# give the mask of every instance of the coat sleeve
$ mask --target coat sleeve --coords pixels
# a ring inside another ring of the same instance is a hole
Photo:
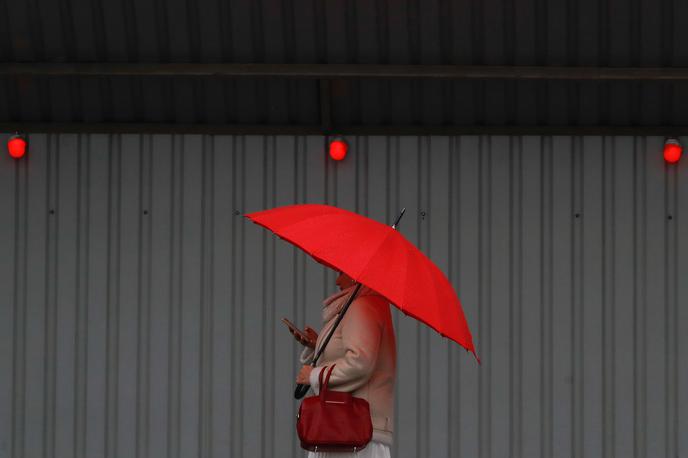
[[[384,323],[377,300],[369,296],[364,296],[353,301],[340,323],[344,356],[327,363],[328,366],[335,364],[328,386],[339,391],[351,392],[364,385],[370,378],[375,367],[382,337]],[[311,381],[317,385],[317,375],[323,366],[314,368],[311,374]],[[319,386],[312,386],[315,392],[319,391]]]

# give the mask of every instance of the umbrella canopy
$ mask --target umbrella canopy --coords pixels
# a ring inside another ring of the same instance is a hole
[[[405,314],[423,322],[442,335],[458,343],[477,357],[469,328],[457,295],[447,277],[430,259],[394,228],[353,212],[328,205],[311,204],[285,206],[243,215],[253,222],[270,230],[280,237],[303,250],[320,263],[335,270],[344,272],[353,279],[375,290]]]

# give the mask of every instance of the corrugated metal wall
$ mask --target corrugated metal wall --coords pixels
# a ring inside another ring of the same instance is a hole
[[[409,209],[399,229],[438,263],[456,285],[483,362],[481,367],[464,351],[394,309],[399,358],[398,362],[395,457],[688,457],[688,241],[688,162],[670,168],[661,161],[662,138],[626,137],[352,137],[349,157],[341,164],[326,160],[323,137],[108,135],[31,135],[29,156],[16,163],[3,153],[0,169],[0,457],[228,457],[301,456],[294,429],[297,401],[292,398],[298,346],[278,321],[283,316],[318,327],[319,300],[334,289],[334,274],[243,218],[239,213],[299,202],[328,202],[390,223],[403,205]]]

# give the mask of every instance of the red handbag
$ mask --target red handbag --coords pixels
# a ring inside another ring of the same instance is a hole
[[[324,384],[322,378],[327,365],[319,374],[320,391],[319,395],[307,397],[301,403],[297,417],[297,432],[303,449],[318,452],[355,452],[365,448],[371,439],[373,430],[368,400],[352,396],[351,393],[328,390],[328,384],[334,365],[329,368]]]

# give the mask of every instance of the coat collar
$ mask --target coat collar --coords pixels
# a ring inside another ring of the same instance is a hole
[[[324,324],[328,323],[343,307],[346,303],[349,297],[356,288],[356,283],[354,285],[334,293],[323,300],[322,319]],[[356,297],[360,297],[373,294],[380,294],[365,285],[362,285]]]

